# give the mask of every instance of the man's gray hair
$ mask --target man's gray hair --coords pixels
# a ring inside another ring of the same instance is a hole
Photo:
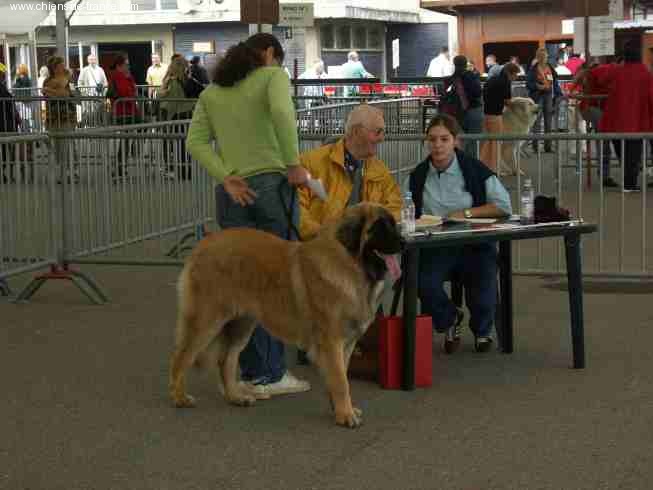
[[[350,51],[347,56],[348,60],[354,62],[359,60],[359,56],[357,52],[355,51]]]
[[[353,109],[348,115],[345,126],[345,136],[352,136],[353,130],[357,127],[363,126],[371,120],[376,115],[383,117],[383,111],[367,104],[361,104]]]

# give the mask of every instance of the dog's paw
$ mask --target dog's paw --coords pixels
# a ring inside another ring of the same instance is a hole
[[[362,411],[357,408],[353,408],[351,412],[347,413],[336,413],[336,424],[345,427],[352,428],[356,428],[361,426],[363,422],[362,417]]]
[[[238,392],[238,393],[227,395],[227,401],[232,404],[239,406],[245,407],[254,405],[257,399],[255,395],[243,392]]]
[[[196,400],[191,396],[187,394],[183,394],[179,395],[176,394],[172,396],[175,407],[180,408],[194,408],[196,405]]]

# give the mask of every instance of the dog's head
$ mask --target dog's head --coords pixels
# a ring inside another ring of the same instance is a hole
[[[336,237],[355,259],[360,262],[370,280],[375,282],[383,279],[387,271],[394,277],[398,277],[400,270],[396,255],[401,251],[403,242],[394,217],[382,206],[370,203],[361,203],[346,210],[342,219],[336,229]]]
[[[514,117],[529,127],[533,124],[539,110],[539,106],[530,98],[526,97],[513,97],[510,104],[506,110],[513,113]]]

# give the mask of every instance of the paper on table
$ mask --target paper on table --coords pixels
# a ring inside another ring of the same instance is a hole
[[[443,218],[439,216],[430,215],[424,214],[420,218],[416,220],[416,229],[439,226],[444,222]]]
[[[492,224],[497,222],[497,219],[493,218],[447,218],[447,221],[454,222],[466,223],[479,224]]]

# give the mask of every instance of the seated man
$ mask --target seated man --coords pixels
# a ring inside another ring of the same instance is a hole
[[[339,219],[347,207],[365,201],[383,205],[398,221],[401,207],[401,197],[399,187],[383,162],[375,157],[378,144],[383,141],[385,129],[383,114],[379,109],[363,104],[354,109],[347,118],[344,138],[333,144],[325,145],[300,155],[300,162],[310,173],[313,178],[321,179],[328,196],[326,201],[322,201],[305,186],[298,187],[300,211],[300,235],[302,240],[310,239],[316,235],[321,225]]]
[[[456,139],[461,130],[455,119],[447,115],[440,115],[433,118],[427,127],[426,138],[430,148],[430,155],[415,168],[404,183],[405,190],[411,190],[416,210],[416,217],[425,214],[454,218],[491,218],[509,216],[512,211],[509,195],[494,173],[481,162],[456,149]],[[495,315],[497,290],[497,251],[494,242],[470,246],[426,249],[420,253],[418,291],[423,313],[431,315],[435,331],[445,332],[444,350],[452,354],[460,345],[460,327],[464,313],[455,306],[443,289],[443,283],[454,273],[461,275],[465,293],[465,301],[471,316],[469,325],[475,336],[475,348],[477,352],[487,352],[492,345],[491,332]]]

